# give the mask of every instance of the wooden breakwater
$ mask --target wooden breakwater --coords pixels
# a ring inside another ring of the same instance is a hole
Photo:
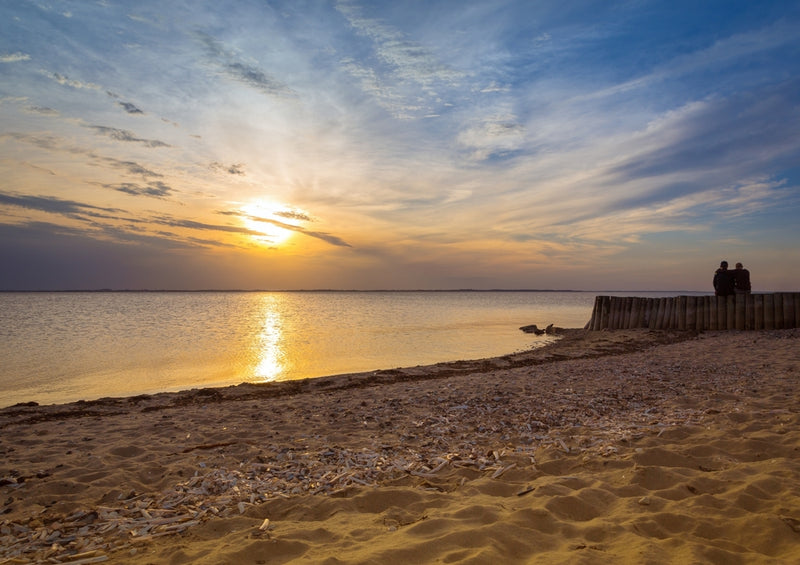
[[[590,330],[646,328],[655,330],[664,329],[691,330],[766,330],[800,328],[800,292],[786,293],[754,294],[722,297],[714,296],[681,296],[657,298],[596,296],[591,319],[585,327]]]

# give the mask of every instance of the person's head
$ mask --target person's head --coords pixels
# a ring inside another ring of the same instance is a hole
[[[741,262],[737,262],[735,265],[735,268],[738,269],[743,269],[743,264]]]
[[[724,260],[722,262],[721,260],[720,267],[721,269],[726,270],[728,267],[728,262]]]

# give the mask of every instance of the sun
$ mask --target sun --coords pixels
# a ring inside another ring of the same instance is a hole
[[[298,230],[293,228],[300,228],[300,221],[309,217],[305,212],[283,204],[263,199],[258,199],[241,206],[239,210],[245,227],[261,234],[252,236],[257,242],[265,245],[272,246],[283,244]]]

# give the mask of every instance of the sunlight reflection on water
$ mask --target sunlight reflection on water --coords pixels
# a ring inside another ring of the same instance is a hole
[[[275,294],[261,295],[261,307],[263,319],[262,329],[256,342],[257,353],[256,357],[258,361],[253,371],[253,376],[257,379],[265,381],[274,381],[280,375],[287,370],[287,357],[284,350],[285,346],[283,334],[282,321],[279,305],[282,296]]]

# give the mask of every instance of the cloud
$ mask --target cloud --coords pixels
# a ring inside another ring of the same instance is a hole
[[[161,181],[152,181],[143,186],[139,184],[135,183],[104,184],[103,187],[136,196],[144,196],[158,198],[165,198],[171,195],[174,189]]]
[[[236,226],[212,224],[185,219],[178,219],[167,216],[160,216],[153,219],[153,223],[155,223],[171,227],[183,228],[199,230],[217,231],[222,232],[256,236],[263,236],[266,234],[241,226]]]
[[[280,211],[273,213],[276,215],[288,219],[303,221],[313,221],[311,217],[305,213],[294,211]]]
[[[229,174],[234,175],[245,175],[244,165],[240,163],[229,165],[225,165],[218,162],[214,162],[210,164],[211,168],[215,170],[220,170]]]
[[[133,161],[124,161],[109,157],[93,156],[100,162],[108,165],[113,168],[123,170],[131,174],[141,176],[146,178],[151,177],[160,178],[165,175],[152,171]]]
[[[459,133],[457,139],[458,143],[471,150],[471,158],[478,161],[506,157],[521,149],[525,140],[525,129],[513,114],[500,114],[478,120],[472,125]]]
[[[203,32],[196,32],[196,37],[205,45],[208,56],[221,70],[224,75],[232,79],[262,92],[272,97],[285,98],[293,98],[298,95],[291,87],[270,75],[255,65],[239,60],[233,52],[225,48],[223,44],[210,35]]]
[[[325,241],[331,245],[343,247],[352,247],[352,246],[339,237],[324,232],[312,231],[306,229],[300,226],[293,225],[269,218],[250,216],[248,217],[252,220],[271,224],[284,229],[296,232]]]
[[[127,113],[132,114],[144,114],[144,112],[140,109],[133,103],[127,102],[121,100],[119,95],[109,90],[106,91],[108,96],[112,98],[117,100],[117,104],[123,108]]]
[[[134,175],[145,177],[161,178],[163,175],[148,169],[136,162],[120,160],[115,158],[99,155],[87,149],[70,145],[62,139],[54,136],[43,134],[32,135],[15,132],[11,132],[7,134],[0,134],[0,139],[8,137],[17,141],[24,142],[49,151],[62,152],[74,155],[82,155],[97,163],[108,166],[118,170],[122,170]],[[121,132],[125,135],[129,134],[123,130],[115,130]],[[105,128],[111,130],[114,128]]]
[[[86,150],[78,150],[74,148],[68,148],[64,145],[63,140],[48,134],[28,134],[16,132],[10,132],[5,134],[0,135],[0,138],[10,138],[20,142],[28,143],[42,149],[53,151],[63,150],[74,154],[78,153],[85,154]]]
[[[44,212],[72,217],[86,214],[87,212],[92,213],[96,211],[114,213],[120,212],[120,209],[100,207],[71,200],[67,200],[54,197],[50,197],[27,195],[16,195],[0,192],[0,204],[19,207]]]
[[[84,222],[91,227],[91,232],[77,228],[60,226],[56,232],[66,230],[94,237],[101,234],[122,242],[140,240],[153,241],[163,237],[179,242],[190,242],[207,246],[232,246],[228,243],[181,236],[167,232],[153,232],[152,227],[157,226],[237,234],[252,236],[264,236],[264,233],[244,227],[206,223],[164,215],[152,217],[133,216],[122,209],[96,206],[72,200],[42,196],[18,195],[0,192],[0,206],[13,206],[56,215]],[[138,191],[141,187],[128,183],[102,186],[136,195],[141,195]],[[160,183],[151,183],[150,188],[156,191],[170,189]]]
[[[24,109],[29,113],[42,115],[47,116],[57,116],[61,114],[58,111],[52,108],[47,107],[33,106],[29,106]]]
[[[129,102],[119,101],[118,104],[129,114],[144,114],[144,112],[133,104]]]
[[[665,177],[676,174],[693,176],[697,183],[695,190],[703,190],[707,185],[706,174],[715,174],[722,185],[755,175],[759,171],[792,166],[794,158],[800,150],[800,139],[796,134],[800,126],[800,114],[794,97],[800,86],[800,80],[793,81],[732,97],[690,103],[651,122],[647,128],[632,137],[618,163],[611,167],[608,172],[615,181]],[[662,189],[666,198],[669,194],[669,186],[665,184]]]
[[[769,26],[733,35],[719,39],[708,47],[673,58],[659,65],[646,74],[624,82],[591,93],[578,98],[597,98],[614,96],[636,90],[648,88],[657,85],[667,84],[671,81],[694,74],[707,73],[719,74],[725,69],[757,60],[766,52],[782,48],[797,41],[797,26],[785,21],[781,21]]]
[[[12,53],[0,54],[0,63],[12,63],[17,62],[26,61],[31,59],[30,55],[21,52]]]
[[[153,140],[143,139],[138,137],[130,131],[103,126],[87,126],[102,135],[105,135],[118,141],[140,143],[148,147],[170,147],[170,145],[164,142],[157,140]]]
[[[196,253],[172,253],[186,248],[197,250],[199,245],[209,247],[215,242],[182,241],[162,234],[151,236],[110,229],[102,232],[103,239],[98,238],[98,233],[44,222],[29,222],[24,224],[0,225],[0,241],[14,243],[0,246],[0,286],[1,290],[63,290],[105,288],[128,289],[159,288],[187,288],[185,273],[203,274],[196,272]]]
[[[341,1],[336,4],[337,10],[346,17],[351,26],[360,34],[371,39],[375,43],[377,56],[384,62],[391,66],[396,77],[428,87],[437,82],[453,85],[464,75],[440,62],[431,51],[422,45],[409,40],[399,31],[377,20],[363,17],[355,6],[349,2]]]
[[[100,86],[94,83],[72,79],[59,73],[52,72],[45,70],[39,71],[44,75],[62,85],[78,89],[103,90]]]
[[[432,117],[439,116],[434,107],[447,104],[441,100],[442,90],[456,87],[465,74],[441,62],[430,49],[419,43],[410,40],[400,31],[377,20],[362,16],[359,8],[349,2],[341,1],[336,3],[336,9],[345,17],[356,33],[372,41],[377,64],[370,64],[367,58],[342,57],[340,62],[344,70],[358,80],[363,91],[373,96],[378,104],[397,118],[407,119],[419,116]]]

